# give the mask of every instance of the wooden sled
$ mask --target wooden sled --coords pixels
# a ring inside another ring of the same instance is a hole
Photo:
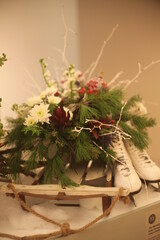
[[[63,188],[59,185],[54,185],[56,184],[50,185],[32,185],[34,186],[28,185],[14,184],[14,187],[18,195],[24,200],[26,195],[27,196],[41,198],[49,200],[74,200],[88,198],[95,198],[99,197],[103,199],[102,200],[103,212],[106,208],[110,207],[106,204],[105,204],[107,199],[111,197],[115,197],[118,193],[119,192],[119,188],[115,187],[95,187],[83,185],[78,187],[69,187]],[[10,184],[7,183],[3,183],[0,187],[0,192],[3,193],[11,195],[14,193],[10,187]],[[127,197],[129,194],[129,190],[125,189],[123,189],[121,193],[121,197]]]

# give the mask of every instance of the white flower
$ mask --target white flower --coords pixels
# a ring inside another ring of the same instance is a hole
[[[28,106],[33,107],[33,106],[42,102],[42,100],[40,96],[34,96],[36,97],[29,98],[28,101]]]
[[[82,72],[78,70],[76,70],[75,75],[76,79],[82,77]]]
[[[40,98],[43,99],[46,97],[46,92],[44,91],[42,91],[40,95]]]
[[[73,114],[67,107],[63,107],[63,108],[66,113],[67,116],[68,112],[70,116],[69,120],[72,120],[73,116]]]
[[[48,81],[49,87],[55,86],[53,85],[56,85],[56,81],[54,80],[50,80]]]
[[[49,103],[52,104],[50,103],[55,104],[59,104],[60,103],[62,99],[60,97],[52,95],[48,96],[48,103]]]
[[[41,122],[43,124],[44,122],[49,123],[49,118],[51,115],[49,112],[49,108],[48,110],[49,105],[47,104],[42,103],[39,105],[35,105],[30,111],[30,116],[34,118],[36,120],[34,121]]]
[[[47,96],[50,95],[55,94],[58,90],[56,86],[50,86],[52,87],[47,87],[45,91],[41,92],[40,98],[43,99]]]
[[[45,77],[48,78],[51,76],[50,71],[48,69],[44,74]]]
[[[33,125],[38,122],[37,121],[34,117],[33,117],[29,115],[25,118],[25,120],[24,125],[29,126]]]

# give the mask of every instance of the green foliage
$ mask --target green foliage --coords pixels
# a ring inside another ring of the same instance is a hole
[[[149,127],[153,127],[156,123],[155,119],[151,118],[147,118],[146,116],[137,116],[139,115],[135,116],[137,115],[134,116],[133,114],[132,118],[132,122],[135,127],[139,130],[141,130],[145,129]]]
[[[23,130],[24,134],[26,134],[30,132],[32,136],[33,135],[36,135],[38,137],[43,133],[45,133],[44,129],[40,126],[36,124],[34,124],[30,126],[23,126]]]
[[[98,159],[98,157],[101,152],[95,145],[94,146],[91,139],[86,132],[85,133],[84,131],[80,133],[76,141],[75,149],[76,155],[76,162],[82,162],[87,161],[94,160]]]
[[[24,120],[23,118],[19,118],[17,119],[8,119],[9,129],[8,133],[6,137],[6,141],[11,144],[16,143],[18,147],[20,144],[21,146],[21,140],[22,142],[24,138],[24,134],[22,130],[23,130],[24,125],[23,124]]]
[[[94,118],[98,119],[100,117],[99,113],[95,108],[85,105],[81,104],[83,105],[80,105],[80,123],[83,124],[84,124],[86,119],[96,119]]]
[[[43,57],[41,60],[40,58],[40,63],[42,71],[43,77],[45,82],[48,87],[50,86],[47,78],[45,74],[47,66],[46,63],[45,64]]]
[[[0,55],[0,67],[5,64],[3,63],[8,60],[7,59],[5,52],[4,54],[3,52],[2,57]]]
[[[138,149],[143,150],[143,149],[148,147],[149,142],[149,138],[147,132],[143,130],[137,130],[130,126],[126,123],[121,121],[120,123],[120,127],[121,127],[123,131],[131,136],[131,140]]]
[[[141,96],[137,94],[137,95],[132,96],[127,102],[126,106],[125,107],[127,110],[136,105],[137,102],[141,102],[142,100]]]
[[[61,158],[57,153],[54,158],[52,160],[50,159],[47,160],[46,170],[45,173],[45,177],[44,181],[47,183],[51,183],[53,177],[57,178],[60,182],[62,186],[63,187],[71,185],[73,186],[77,186],[77,184],[70,179],[65,173],[65,170],[64,163]]]
[[[37,160],[36,162],[37,158],[37,149],[36,149],[32,151],[29,158],[28,159],[25,164],[26,165],[26,169],[29,170],[35,169],[37,166]]]
[[[14,177],[15,180],[17,176],[17,174],[18,176],[21,171],[21,161],[20,163],[21,157],[21,153],[20,151],[16,151],[12,154],[11,155],[9,161],[10,170],[11,170],[10,174]]]

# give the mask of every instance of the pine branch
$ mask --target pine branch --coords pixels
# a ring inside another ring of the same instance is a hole
[[[137,95],[132,96],[127,102],[126,107],[127,110],[136,105],[137,102],[142,102],[142,100],[141,96],[137,94]]]
[[[83,124],[84,124],[86,119],[90,119],[94,118],[98,119],[100,117],[99,113],[95,108],[87,106],[88,105],[82,105],[84,104],[80,105],[80,123]]]
[[[134,115],[136,116],[132,116],[132,120],[131,120],[133,125],[139,130],[141,130],[146,129],[146,128],[155,126],[156,122],[155,119],[151,118],[147,118],[146,116],[138,116]]]
[[[90,161],[91,159],[93,160],[97,160],[100,153],[100,150],[92,144],[91,137],[85,132],[81,132],[78,137],[76,143],[75,148],[76,156],[76,160],[77,164],[79,162]]]
[[[131,139],[130,139],[138,149],[143,150],[143,149],[148,147],[149,143],[149,139],[148,135],[146,131],[142,131],[136,130],[128,125],[128,124],[122,121],[120,122],[120,126],[124,132],[125,132],[131,136]]]

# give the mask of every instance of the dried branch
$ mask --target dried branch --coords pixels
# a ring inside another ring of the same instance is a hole
[[[110,34],[106,40],[104,42],[101,48],[97,58],[95,62],[92,63],[88,69],[92,69],[89,71],[88,80],[91,78],[92,74],[97,66],[99,62],[101,57],[102,57],[104,49],[107,44],[112,37],[114,33],[118,27],[119,25],[117,24],[112,30]],[[88,70],[84,71],[87,72],[88,72]]]
[[[123,73],[123,71],[121,71],[117,73],[114,77],[107,85],[110,86],[115,83],[115,82]]]
[[[122,86],[123,86],[123,90],[126,90],[131,84],[137,80],[144,71],[148,69],[152,66],[156,64],[160,63],[160,60],[156,60],[158,61],[153,61],[144,67],[142,68],[141,64],[139,62],[138,65],[138,71],[134,77],[130,79],[126,79],[118,82],[117,84],[113,85],[114,82],[115,84],[115,81],[112,82],[113,87],[112,85],[111,89],[116,88]],[[117,74],[118,76],[119,78],[119,73]],[[111,81],[109,84],[111,85]]]
[[[60,51],[62,55],[62,64],[64,64],[67,68],[68,64],[68,61],[66,57],[67,41],[69,32],[74,33],[72,34],[76,34],[76,33],[73,29],[69,28],[68,27],[65,20],[64,13],[64,8],[62,5],[62,17],[63,23],[65,30],[65,31],[63,39],[64,41],[62,42],[64,42],[63,46],[63,50],[61,51]]]

